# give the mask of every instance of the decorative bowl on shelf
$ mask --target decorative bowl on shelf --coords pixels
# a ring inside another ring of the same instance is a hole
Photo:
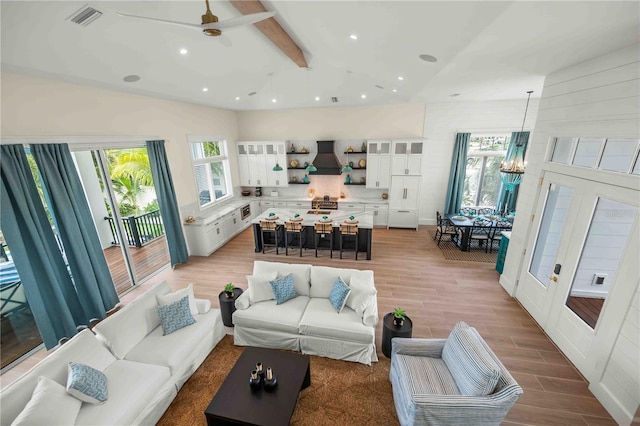
[[[298,161],[294,159],[294,160],[291,161],[290,164],[291,167],[294,168],[298,167]]]
[[[358,166],[362,168],[366,167],[366,161],[365,159],[361,159],[358,164],[360,165]]]

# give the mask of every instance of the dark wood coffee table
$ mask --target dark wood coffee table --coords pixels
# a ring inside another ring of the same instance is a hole
[[[208,425],[235,425],[239,424],[260,425],[288,425],[295,408],[299,392],[310,385],[310,357],[305,355],[264,348],[247,347],[241,355],[205,411]],[[256,391],[252,391],[249,385],[249,377],[257,362],[262,362],[264,368],[271,367],[278,381],[276,388],[272,392],[267,392],[262,388]]]

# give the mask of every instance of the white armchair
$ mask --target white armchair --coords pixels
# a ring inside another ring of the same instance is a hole
[[[485,425],[499,425],[523,391],[474,328],[460,322],[455,327],[448,339],[392,339],[392,350],[390,376],[397,415],[402,426],[415,425],[457,425],[462,424]]]

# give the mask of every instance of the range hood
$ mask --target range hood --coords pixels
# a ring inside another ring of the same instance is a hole
[[[334,141],[317,141],[318,152],[312,163],[317,168],[317,172],[310,172],[309,175],[340,175],[342,167],[334,151]]]

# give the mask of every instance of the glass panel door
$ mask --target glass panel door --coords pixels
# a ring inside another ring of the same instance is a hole
[[[2,348],[1,353],[1,368],[3,369],[33,349],[43,343],[25,295],[20,277],[17,271],[9,248],[6,244],[0,229],[0,299],[1,333],[0,344]]]
[[[553,272],[555,260],[567,217],[567,213],[570,205],[574,190],[552,183],[549,187],[544,211],[535,245],[534,251],[529,269],[529,273],[542,285],[546,287],[549,282],[549,278]]]
[[[599,198],[591,222],[577,268],[565,303],[578,317],[592,328],[595,328],[604,304],[615,281],[617,268],[631,234],[631,229],[638,212],[638,208],[627,204],[603,198]]]

